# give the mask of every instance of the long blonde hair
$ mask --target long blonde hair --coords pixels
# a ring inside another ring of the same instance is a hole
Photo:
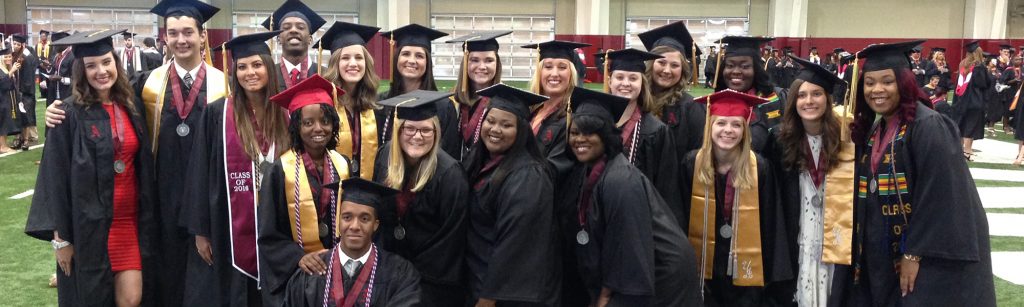
[[[543,68],[544,61],[549,59],[543,59],[538,61],[535,67],[535,72],[529,83],[529,90],[533,93],[541,95],[550,96],[549,94],[543,92],[541,76],[541,72]],[[561,59],[569,62],[569,70],[570,74],[569,81],[569,86],[566,90],[562,103],[568,100],[569,96],[573,91],[578,82],[577,71],[571,61],[563,59]],[[560,116],[564,115],[566,111],[562,107],[556,114]],[[540,108],[543,104],[539,104],[533,109]]]
[[[364,75],[354,87],[353,92],[347,92],[338,98],[342,104],[336,107],[340,110],[345,103],[353,103],[353,110],[362,111],[371,108],[376,108],[377,94],[380,79],[375,72],[375,66],[373,58],[365,46],[360,45],[365,64],[364,71]],[[340,49],[331,53],[329,65],[323,75],[324,78],[338,86],[343,87],[345,82],[342,78],[338,68],[341,58],[341,54]]]
[[[743,189],[756,188],[754,185],[754,177],[756,173],[755,166],[748,162],[752,153],[751,137],[749,125],[744,119],[742,138],[739,148],[733,151],[739,150],[732,162],[731,172],[732,186],[738,189]],[[711,136],[713,123],[721,117],[713,114],[710,119],[705,125],[703,143],[696,156],[694,173],[696,173],[697,180],[706,185],[714,185],[714,180],[716,171],[713,150],[714,145]]]
[[[979,47],[972,52],[966,54],[965,58],[960,62],[960,67],[967,69],[971,68],[977,65],[985,63],[985,58],[983,50]]]
[[[405,154],[400,145],[402,129],[398,128],[405,124],[407,120],[399,119],[395,123],[396,129],[392,129],[392,142],[388,153],[389,157],[389,161],[385,179],[385,185],[396,190],[404,190],[406,169],[405,160]],[[441,131],[440,130],[440,122],[436,116],[429,119],[435,130],[434,135],[433,145],[430,151],[424,156],[413,174],[411,191],[418,192],[423,189],[436,172]]]

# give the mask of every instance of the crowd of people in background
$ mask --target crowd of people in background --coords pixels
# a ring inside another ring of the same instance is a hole
[[[823,56],[813,46],[807,57],[797,57],[791,48],[772,49],[768,37],[725,36],[704,54],[682,21],[638,34],[646,51],[633,48],[583,55],[584,43],[556,40],[521,46],[537,53],[534,74],[525,90],[503,83],[499,40],[513,31],[479,31],[446,40],[464,50],[456,83],[450,91],[437,91],[431,44],[449,34],[413,23],[382,33],[380,28],[344,22],[329,23],[299,0],[287,0],[262,24],[268,31],[234,37],[218,46],[210,46],[204,26],[220,9],[198,0],[162,0],[150,11],[163,19],[164,54],[153,40],[119,29],[78,32],[42,32],[34,48],[22,34],[12,35],[0,66],[0,126],[10,139],[0,151],[28,148],[38,142],[34,110],[36,83],[46,98],[46,142],[24,233],[53,244],[56,272],[53,282],[61,306],[876,306],[996,305],[987,220],[967,164],[973,158],[972,141],[994,134],[994,122],[1024,141],[1020,107],[1021,61],[1008,46],[989,57],[975,40],[964,46],[964,60],[950,65],[940,47],[922,58],[922,40],[871,45],[853,53],[838,48]],[[389,58],[373,58],[366,45],[378,34],[390,42]],[[598,64],[603,88],[595,91],[584,86],[586,63]],[[714,93],[696,98],[689,93],[701,71]],[[383,92],[375,66],[391,66],[391,87]],[[207,61],[211,53],[221,53],[223,72]],[[311,46],[319,46],[330,55],[323,59]],[[312,34],[328,26],[317,43]]]

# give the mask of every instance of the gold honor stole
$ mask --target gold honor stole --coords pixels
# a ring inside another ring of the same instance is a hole
[[[855,147],[852,142],[840,142],[841,147],[837,159],[838,164],[825,178],[823,226],[822,261],[828,263],[850,265],[852,261],[853,212]]]
[[[160,121],[164,105],[168,74],[168,70],[172,68],[174,64],[172,62],[166,64],[151,71],[149,76],[146,81],[142,93],[142,97],[146,113],[146,119],[150,133],[150,138],[152,142],[152,152],[156,153],[158,148]],[[206,76],[203,86],[206,86],[206,103],[208,104],[226,96],[226,88],[223,72],[209,65],[206,68]]]
[[[292,149],[280,155],[280,159],[285,177],[285,197],[287,201],[289,221],[293,240],[302,244],[305,253],[317,252],[324,249],[320,240],[318,216],[316,210],[316,205],[313,199],[311,189],[303,161]],[[349,170],[347,160],[342,155],[335,151],[329,149],[328,154],[339,176],[339,180],[347,178]],[[297,205],[302,226],[296,227],[296,218],[295,213]],[[335,206],[340,207],[342,200],[340,186]],[[298,185],[298,205],[294,196],[295,192],[296,181]],[[340,210],[336,210],[335,221],[340,221]],[[302,242],[299,242],[299,235],[295,230],[301,229]],[[339,228],[335,222],[335,234],[341,233]],[[297,168],[297,174],[293,170]]]
[[[358,164],[358,169],[360,177],[367,180],[373,180],[374,165],[378,148],[378,139],[376,119],[373,109],[368,108],[360,113],[360,152]],[[337,152],[348,157],[354,157],[353,153],[352,132],[348,119],[348,112],[346,108],[342,106],[337,107],[340,119],[340,126],[338,137]]]
[[[734,221],[733,252],[735,256],[729,261],[737,261],[729,266],[737,268],[733,276],[733,284],[737,286],[765,286],[764,271],[761,246],[759,193],[758,192],[757,163],[755,153],[749,152],[749,162],[754,171],[753,188],[736,190],[738,195],[734,199],[734,206],[738,206],[738,214],[733,217]],[[706,185],[699,181],[695,172],[693,176],[690,217],[688,232],[689,241],[698,252],[698,257],[705,257],[698,262],[704,265],[702,269],[704,279],[712,279],[716,232],[714,228],[716,212],[714,184]],[[706,261],[709,253],[712,261]]]

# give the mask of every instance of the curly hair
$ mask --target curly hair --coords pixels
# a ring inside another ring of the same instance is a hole
[[[291,138],[292,146],[291,146],[296,152],[301,153],[305,152],[304,144],[301,135],[301,126],[302,108],[290,114],[290,120],[288,124],[288,132]],[[329,149],[337,148],[338,136],[340,129],[340,118],[335,108],[327,104],[319,104],[324,115],[332,125],[331,133],[328,141],[325,147]]]

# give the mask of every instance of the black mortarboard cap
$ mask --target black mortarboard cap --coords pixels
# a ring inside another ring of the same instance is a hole
[[[195,0],[163,0],[150,10],[150,12],[162,17],[179,16],[187,16],[197,20],[199,24],[203,24],[214,16],[220,9],[211,5]]]
[[[398,191],[375,182],[358,177],[342,180],[342,200],[345,201],[372,207],[376,210],[382,209],[383,204],[383,200],[388,197],[398,193]]]
[[[237,61],[238,59],[260,54],[273,55],[266,41],[280,34],[282,31],[271,31],[269,32],[261,32],[238,36],[224,43],[223,45],[215,47],[212,51],[221,51],[225,48],[231,52],[232,59]]]
[[[106,54],[113,51],[113,41],[112,36],[120,34],[126,30],[122,29],[120,30],[110,30],[88,31],[82,32],[53,42],[53,45],[58,46],[64,45],[73,46],[72,52],[76,58],[99,56]]]
[[[749,56],[756,57],[760,55],[760,49],[763,44],[775,40],[771,37],[760,37],[738,36],[725,36],[719,42],[728,45],[724,47],[726,57],[737,56]]]
[[[531,106],[547,101],[549,97],[539,95],[500,83],[499,83],[478,91],[478,95],[490,98],[490,107],[499,109],[510,112],[525,120],[530,119],[530,110]]]
[[[553,40],[535,44],[524,45],[521,47],[531,49],[538,49],[541,60],[549,58],[555,58],[571,60],[575,59],[577,55],[574,49],[592,46],[589,44],[566,41]]]
[[[933,47],[931,50],[932,53],[937,52],[946,52],[946,49],[942,47]]]
[[[834,48],[833,51],[833,53],[838,54],[845,51],[845,49],[843,48]]]
[[[333,52],[346,47],[354,45],[361,45],[365,46],[378,32],[381,28],[345,22],[337,21],[321,36],[320,41],[314,44],[316,46],[321,46],[328,49]]]
[[[837,76],[826,69],[822,66],[795,56],[790,55],[789,57],[791,58],[803,67],[796,77],[797,79],[812,83],[822,87],[827,93],[831,94],[834,90],[837,84],[845,82]]]
[[[10,47],[6,44],[0,43],[0,56],[7,55],[12,53],[12,48]]]
[[[446,41],[446,43],[464,43],[465,50],[469,52],[488,51],[496,51],[500,48],[497,38],[503,36],[513,33],[510,31],[489,31],[487,32],[476,32],[456,38]]]
[[[625,71],[638,72],[643,73],[646,69],[645,61],[663,58],[663,56],[630,48],[628,49],[619,50],[607,52],[607,54],[609,61],[609,72],[618,70]],[[603,54],[598,54],[598,56],[603,56]]]
[[[54,42],[61,39],[71,36],[72,35],[68,32],[64,31],[59,31],[61,32],[53,32],[50,37],[50,40]]]
[[[659,46],[666,46],[671,47],[683,53],[689,60],[694,58],[693,49],[694,41],[683,21],[678,21],[641,33],[637,35],[641,40],[648,52]],[[702,53],[701,48],[696,48],[696,56],[699,57]]]
[[[866,72],[888,69],[909,68],[910,64],[909,54],[912,48],[926,41],[927,40],[915,40],[895,43],[874,44],[870,45],[857,53],[857,58],[866,59],[863,69]]]
[[[980,47],[980,41],[978,40],[974,40],[964,45],[965,50],[970,53],[971,52],[973,52]]]
[[[43,29],[42,28],[39,32],[40,35],[47,34],[47,35],[51,34],[51,32],[47,30]]]
[[[1008,50],[1012,50],[1014,48],[1011,45],[1007,44],[999,44],[1000,50],[1004,50],[1004,49]]]
[[[445,92],[422,90],[416,90],[411,92],[400,95],[378,102],[381,105],[397,108],[397,118],[406,120],[421,121],[436,116],[437,112],[437,101],[447,100],[454,94],[449,92]]]
[[[448,35],[447,33],[439,31],[417,24],[413,23],[388,32],[381,33],[386,37],[395,41],[397,49],[407,46],[417,46],[425,48],[428,50],[431,48],[431,41]]]
[[[12,41],[24,44],[25,43],[27,42],[27,36],[23,34],[17,33],[19,34],[12,34],[11,37]]]
[[[265,19],[261,25],[268,30],[279,30],[282,20],[288,17],[298,17],[304,20],[308,26],[309,33],[314,33],[324,25],[326,21],[312,9],[299,0],[288,0],[274,11],[272,15]],[[271,19],[273,19],[273,29],[271,27]]]
[[[629,102],[629,99],[598,91],[587,89],[583,87],[575,87],[571,96],[570,101],[573,117],[588,116],[594,116],[614,123],[622,116]]]
[[[914,46],[911,50],[912,53],[919,53],[923,50],[923,46],[921,45],[916,45],[918,46]]]

